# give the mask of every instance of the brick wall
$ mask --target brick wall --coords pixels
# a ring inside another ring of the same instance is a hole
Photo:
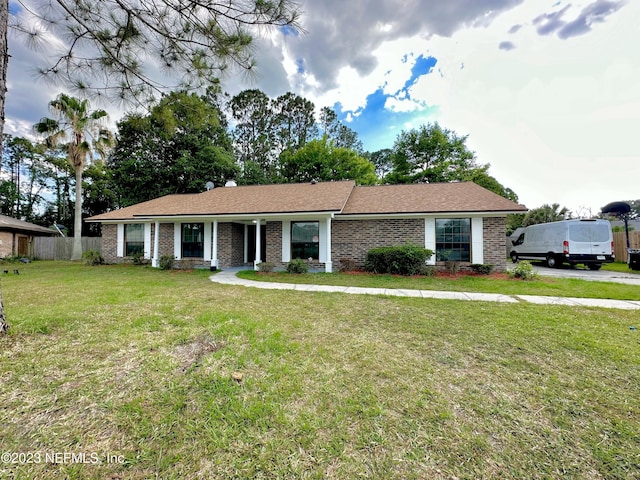
[[[277,265],[281,264],[282,254],[282,222],[277,221],[275,222],[267,222],[266,227],[266,261]]]
[[[483,218],[483,258],[485,264],[494,264],[496,271],[505,271],[507,266],[505,251],[506,251],[506,217],[495,217]]]
[[[11,232],[2,231],[0,234],[0,258],[12,257],[13,253],[13,233]]]
[[[359,268],[363,267],[367,251],[375,247],[407,244],[424,245],[424,219],[384,219],[382,220],[336,220],[332,222],[332,259],[335,271],[340,268],[340,258],[352,259]],[[244,260],[244,225],[230,222],[218,223],[218,257],[220,267],[243,265]],[[504,253],[506,248],[506,218],[484,218],[483,224],[484,245],[483,249],[484,263],[494,264],[496,270],[505,270],[507,265]],[[281,268],[287,266],[281,261],[282,249],[282,222],[267,222],[266,227],[267,248],[266,253],[266,260]],[[102,254],[107,262],[116,263],[123,260],[117,257],[117,226],[113,224],[103,224],[103,235]],[[174,256],[174,223],[160,223],[159,257],[166,255]],[[175,263],[177,268],[209,267],[209,263],[201,259],[186,259]],[[152,224],[152,257],[156,224]]]
[[[357,266],[363,268],[367,251],[375,247],[409,244],[424,246],[425,242],[424,234],[425,230],[423,219],[386,219],[384,220],[337,220],[332,223],[332,259],[335,265],[334,271],[338,269],[340,258],[346,258],[355,261]]]
[[[218,224],[218,258],[220,267],[236,266],[244,264],[244,225],[234,223],[226,222]]]
[[[117,263],[123,260],[117,258],[117,224],[102,224],[102,246],[101,253],[106,263]]]

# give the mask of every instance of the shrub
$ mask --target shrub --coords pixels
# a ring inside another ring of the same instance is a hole
[[[538,273],[533,270],[532,264],[528,261],[520,261],[514,269],[510,271],[510,276],[514,278],[518,278],[524,280],[532,280],[538,277]]]
[[[287,273],[303,274],[308,272],[308,265],[301,259],[297,258],[297,259],[290,261],[287,266]]]
[[[461,268],[460,262],[456,261],[445,261],[445,268],[448,273],[456,275],[460,270],[460,266]]]
[[[132,256],[132,263],[135,265],[144,265],[148,264],[148,261],[144,258],[144,254],[142,253],[137,253]]]
[[[271,262],[261,262],[258,266],[258,270],[261,272],[268,273],[272,272],[275,268],[275,264]]]
[[[170,255],[164,255],[159,258],[159,268],[163,270],[169,270],[173,269],[174,265],[174,257]]]
[[[490,264],[471,264],[470,267],[475,273],[483,275],[487,275],[491,274],[494,268],[494,265]]]
[[[86,265],[94,266],[96,265],[100,265],[104,264],[104,259],[99,251],[93,250],[88,250],[82,253],[82,257]]]
[[[406,245],[402,246],[380,247],[370,249],[367,253],[365,261],[365,270],[369,272],[378,273],[385,273],[407,275],[414,275],[423,273],[426,261],[433,255],[433,251],[414,245]]]
[[[356,261],[350,258],[340,258],[339,261],[340,266],[339,271],[342,272],[347,272],[354,271],[358,268],[357,267]]]

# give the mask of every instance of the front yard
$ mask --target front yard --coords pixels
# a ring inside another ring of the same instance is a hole
[[[504,304],[264,290],[213,284],[207,271],[179,272],[129,266],[88,267],[65,262],[37,262],[20,267],[20,275],[2,275],[2,293],[12,332],[0,341],[0,478],[30,479],[363,478],[582,478],[631,479],[640,476],[640,382],[640,338],[637,312],[522,304]],[[594,288],[571,280],[577,290]],[[638,295],[637,288],[624,292],[625,298]]]

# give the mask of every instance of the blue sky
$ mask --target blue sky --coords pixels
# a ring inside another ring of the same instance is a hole
[[[437,61],[434,57],[425,57],[421,54],[417,57],[406,55],[402,61],[411,65],[410,76],[401,88],[394,92],[386,92],[383,84],[382,86],[367,96],[363,107],[352,110],[345,110],[340,102],[336,102],[333,106],[339,118],[352,129],[358,132],[366,151],[372,152],[386,148],[391,148],[398,134],[403,129],[398,126],[415,124],[415,120],[428,116],[435,107],[429,107],[426,102],[412,99],[410,90],[421,77],[432,73]],[[397,111],[386,107],[390,99],[399,99],[403,101],[415,102],[415,109],[410,111]]]
[[[640,143],[636,140],[640,127],[640,60],[639,1],[625,0],[394,0],[351,1],[335,0],[301,0],[303,34],[277,30],[259,34],[255,48],[258,63],[257,76],[233,75],[223,79],[223,88],[232,95],[246,88],[258,88],[274,98],[290,90],[314,102],[317,108],[333,106],[347,125],[358,132],[366,150],[390,148],[399,132],[435,121],[461,135],[468,135],[467,145],[476,152],[478,162],[491,164],[490,173],[519,195],[520,201],[532,209],[546,203],[558,203],[581,215],[595,214],[607,202],[640,198]],[[46,105],[61,89],[35,80],[33,68],[47,59],[47,50],[31,51],[11,35],[6,133],[23,134],[46,113]],[[121,104],[108,107],[114,122],[123,113]]]

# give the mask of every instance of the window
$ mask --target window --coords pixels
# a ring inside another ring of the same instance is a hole
[[[182,257],[194,257],[199,258],[204,256],[204,223],[184,223],[182,226]]]
[[[454,261],[469,262],[471,258],[471,219],[436,219],[436,259],[440,261]]]
[[[144,224],[125,224],[124,226],[125,256],[144,255]]]
[[[315,259],[319,259],[319,222],[292,222],[291,227],[291,258],[294,259],[298,258],[302,259],[306,259],[310,258]]]

